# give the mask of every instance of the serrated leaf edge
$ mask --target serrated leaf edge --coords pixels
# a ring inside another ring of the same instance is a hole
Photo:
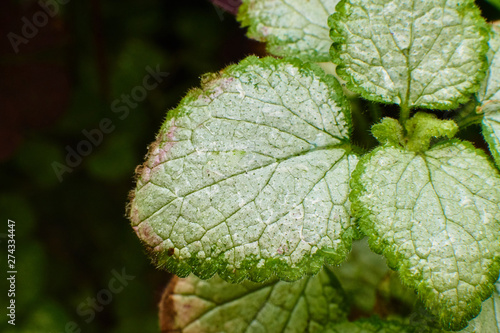
[[[337,250],[340,254],[331,252],[328,248],[319,249],[316,253],[305,257],[297,264],[292,267],[277,258],[269,259],[260,259],[252,258],[244,260],[237,269],[233,268],[229,262],[224,258],[224,253],[215,258],[201,260],[197,258],[197,253],[193,253],[190,258],[181,261],[173,257],[173,249],[164,246],[163,239],[159,236],[148,226],[147,231],[147,237],[157,241],[147,242],[139,237],[150,257],[152,262],[157,268],[166,270],[180,277],[187,277],[191,272],[202,279],[208,279],[216,273],[226,281],[234,283],[240,282],[246,278],[255,282],[262,282],[274,276],[284,281],[296,281],[304,276],[318,273],[325,263],[332,265],[338,265],[346,258],[353,240],[361,236],[355,224],[345,230],[342,236],[343,242],[347,245]],[[272,67],[281,64],[288,64],[293,65],[301,71],[311,72],[330,87],[330,97],[337,101],[346,120],[346,126],[350,135],[352,131],[352,124],[349,105],[347,99],[343,94],[341,85],[332,75],[326,74],[318,65],[311,63],[305,63],[296,58],[287,58],[279,59],[272,57],[259,58],[255,56],[249,56],[237,64],[231,65],[217,73],[204,75],[207,80],[201,84],[201,88],[192,89],[181,101],[176,108],[168,112],[166,119],[159,132],[156,140],[150,147],[146,159],[146,164],[152,152],[162,139],[162,133],[168,133],[169,120],[182,114],[182,107],[191,101],[199,98],[201,94],[210,95],[210,83],[214,79],[228,78],[233,74],[253,65]],[[133,216],[133,200],[135,196],[135,188],[129,195],[130,202],[127,206],[127,215],[137,233],[141,222],[134,225]],[[349,155],[357,155],[351,147],[350,143],[346,141],[327,149],[345,149],[345,158],[349,158]],[[139,166],[136,170],[136,183],[138,183],[144,168]]]
[[[388,146],[380,146],[371,152],[365,155],[361,158],[352,174],[350,183],[351,191],[349,198],[351,202],[351,212],[358,220],[358,224],[360,231],[368,237],[370,249],[376,253],[382,255],[386,258],[388,266],[393,270],[397,272],[403,284],[413,289],[417,292],[419,298],[426,304],[426,296],[429,292],[425,290],[426,284],[423,280],[415,287],[409,277],[399,271],[405,258],[389,251],[391,245],[382,239],[378,237],[376,231],[372,228],[367,227],[371,224],[376,224],[376,222],[369,218],[370,214],[369,209],[365,208],[359,199],[366,190],[359,180],[363,174],[369,161],[378,151],[386,149]],[[490,286],[490,290],[485,293],[476,295],[480,302],[475,306],[470,303],[471,309],[464,319],[467,323],[479,314],[481,310],[481,304],[492,295],[494,288],[493,284],[497,281],[500,268],[500,257],[497,257],[487,270]],[[443,142],[434,145],[429,150],[435,149],[446,145],[461,144],[477,153],[484,158],[491,167],[496,168],[491,160],[483,150],[475,148],[470,142],[455,139]],[[390,146],[391,148],[398,149],[405,153],[412,153],[416,155],[424,155],[424,153],[414,152],[405,150],[400,147]],[[417,281],[418,277],[412,279]]]

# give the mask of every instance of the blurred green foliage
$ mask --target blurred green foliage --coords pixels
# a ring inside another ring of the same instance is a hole
[[[7,325],[4,312],[9,298],[0,298],[3,319],[0,323],[0,332],[79,332],[159,332],[157,303],[169,278],[168,273],[157,271],[144,254],[143,249],[124,215],[128,191],[132,188],[134,168],[140,164],[167,111],[175,106],[188,89],[199,84],[199,76],[206,72],[219,70],[253,52],[256,44],[249,41],[230,14],[221,15],[209,2],[204,0],[180,2],[154,0],[138,1],[115,1],[72,1],[61,7],[60,15],[48,23],[28,44],[19,46],[20,52],[14,56],[12,50],[0,54],[0,65],[8,67],[13,62],[24,66],[32,63],[57,65],[64,69],[69,80],[69,91],[53,91],[52,97],[68,100],[59,117],[37,128],[22,126],[17,130],[22,138],[20,145],[1,165],[0,209],[3,221],[0,231],[1,292],[6,294],[7,219],[16,221],[16,326]],[[53,168],[54,161],[66,166],[67,145],[76,150],[81,140],[87,140],[82,131],[96,129],[103,118],[110,119],[115,128],[109,133],[103,133],[103,140],[70,172],[64,172],[60,182]],[[142,84],[148,68],[157,68],[170,74],[125,116],[112,110],[112,103]],[[123,270],[134,278],[119,292],[112,294],[112,299],[90,320],[88,299],[96,298],[103,289],[108,290],[114,272]],[[4,28],[19,33],[23,16],[30,17],[41,9],[36,1],[8,1],[3,6],[15,6],[18,15]],[[42,85],[55,83],[58,78],[47,75],[39,83],[27,82],[23,89],[36,92]],[[55,26],[62,31],[57,43],[48,42],[47,32]],[[48,119],[46,115],[52,104],[48,103],[32,111],[41,119]],[[18,114],[23,124],[25,115]]]

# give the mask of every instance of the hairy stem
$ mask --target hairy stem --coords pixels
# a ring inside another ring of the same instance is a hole
[[[456,123],[461,129],[468,127],[468,126],[481,123],[483,118],[483,113],[477,113],[476,109],[477,105],[477,102],[470,102],[463,107],[453,119]]]
[[[403,105],[401,106],[400,117],[400,122],[405,132],[406,132],[406,123],[409,118],[410,114],[410,107],[409,109],[408,105]]]

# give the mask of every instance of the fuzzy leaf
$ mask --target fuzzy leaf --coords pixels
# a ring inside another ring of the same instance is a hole
[[[464,328],[469,320],[479,313],[482,301],[491,295],[499,269],[500,244],[498,237],[500,230],[500,175],[482,151],[474,149],[470,143],[452,141],[445,144],[437,145],[423,153],[410,152],[396,147],[380,147],[364,157],[353,174],[351,199],[353,203],[353,213],[360,218],[360,227],[369,238],[371,248],[387,258],[389,266],[399,271],[402,281],[415,289],[431,312],[437,316],[443,328],[456,330]]]
[[[479,112],[483,112],[484,115],[482,123],[483,135],[488,144],[492,154],[498,167],[500,167],[500,52],[498,52],[500,48],[500,27],[497,25],[492,25],[491,28],[489,45],[490,49],[487,55],[489,66],[489,70],[485,79],[482,84],[481,88],[477,94],[480,105],[478,108]]]
[[[383,145],[396,146],[404,146],[404,133],[403,128],[397,120],[389,117],[385,117],[378,123],[373,125],[371,129],[373,136]]]
[[[500,333],[500,294],[498,289],[500,286],[498,281],[497,281],[495,290],[492,296],[482,303],[482,310],[480,314],[470,322],[468,326],[463,330],[459,332],[465,333],[476,333],[481,332],[496,333]]]
[[[345,320],[346,315],[345,298],[336,278],[330,271],[325,270],[313,277],[308,277],[292,283],[280,281],[271,281],[261,284],[246,281],[240,284],[229,284],[217,276],[207,280],[201,280],[191,275],[185,279],[174,277],[170,283],[162,300],[160,314],[162,325],[162,332],[196,333],[223,332],[233,333],[272,332],[287,332],[291,333],[316,332],[323,332],[323,328],[327,323]]]
[[[332,55],[338,66],[337,73],[348,82],[348,88],[359,93],[365,98],[382,102],[399,104],[406,108],[424,107],[439,109],[450,109],[467,100],[477,88],[486,68],[485,57],[487,50],[487,35],[486,24],[473,0],[342,0],[329,20],[333,42]]]
[[[357,162],[357,156],[350,153],[349,136],[349,111],[340,86],[333,77],[325,75],[317,66],[294,60],[249,57],[238,65],[230,66],[219,74],[205,76],[202,88],[191,91],[175,110],[170,111],[150,151],[143,168],[139,170],[137,184],[130,207],[130,217],[134,228],[148,248],[158,265],[180,276],[186,276],[191,271],[203,278],[211,277],[216,271],[227,280],[238,281],[248,276],[256,282],[274,275],[287,280],[296,280],[304,275],[318,272],[326,261],[337,264],[344,260],[350,248],[355,229],[350,216],[349,177]]]
[[[335,12],[335,7],[339,0],[312,0],[308,1],[298,0],[244,0],[238,15],[238,19],[244,27],[248,27],[248,37],[267,43],[268,53],[279,56],[294,56],[303,60],[319,62],[324,61],[330,61],[329,50],[332,42],[329,36],[328,16]]]
[[[403,128],[397,120],[392,118],[386,117],[382,119],[380,123],[373,125],[371,131],[375,138],[383,145],[406,148],[407,150],[419,152],[427,150],[432,139],[444,137],[452,139],[458,130],[456,123],[450,120],[443,120],[439,119],[433,114],[418,112],[406,122],[406,138],[404,134]]]
[[[493,156],[498,167],[500,168],[500,101],[498,102],[493,102],[489,104],[489,107],[483,107],[484,113],[484,117],[482,123],[483,135],[489,146],[491,152]]]
[[[439,119],[433,114],[421,112],[417,112],[412,118],[407,121],[406,125],[408,140],[406,147],[408,150],[415,151],[424,151],[428,149],[432,138],[446,137],[450,139],[454,137],[458,130],[456,123],[451,120],[443,120]]]

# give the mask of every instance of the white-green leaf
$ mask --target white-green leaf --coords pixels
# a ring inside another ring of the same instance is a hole
[[[493,333],[500,333],[500,293],[498,289],[500,286],[499,282],[497,281],[495,289],[492,296],[482,303],[482,310],[480,314],[469,323],[468,327],[459,332],[468,333],[478,333],[482,332]]]
[[[500,100],[498,101],[492,101],[482,106],[482,111],[484,112],[484,116],[482,122],[482,133],[485,139],[489,146],[492,155],[498,167],[500,168]]]
[[[382,102],[399,104],[405,108],[425,107],[439,109],[450,109],[467,100],[477,89],[486,69],[485,56],[487,49],[487,34],[486,25],[473,0],[342,0],[336,8],[336,12],[330,18],[331,36],[333,40],[332,55],[338,66],[337,73],[348,82],[348,88],[359,93],[365,98]]]
[[[499,271],[500,239],[500,175],[483,152],[464,142],[452,141],[434,147],[422,153],[411,152],[395,147],[381,147],[362,158],[351,180],[353,208],[353,213],[360,218],[360,227],[369,238],[372,249],[386,256],[389,266],[398,271],[403,282],[414,288],[432,313],[437,316],[444,329],[463,329],[468,321],[479,313],[482,301],[491,295]]]
[[[267,43],[267,48],[269,53],[279,56],[294,56],[304,60],[317,62],[330,61],[329,50],[332,42],[329,36],[328,17],[335,11],[335,7],[339,0],[243,0],[238,15],[238,19],[244,27],[248,27],[248,37]]]
[[[492,24],[490,33],[489,50],[487,54],[489,69],[486,77],[482,84],[481,88],[477,94],[478,100],[480,104],[478,110],[484,113],[482,124],[483,135],[489,146],[491,152],[498,166],[500,167],[500,52],[498,52],[500,48],[500,27]]]
[[[295,280],[306,274],[317,273],[325,261],[337,264],[343,261],[350,249],[355,229],[350,217],[349,180],[358,158],[349,152],[349,111],[340,86],[333,77],[327,76],[315,65],[293,60],[249,57],[238,65],[228,67],[218,75],[206,76],[202,88],[191,91],[175,110],[169,112],[167,118],[150,150],[146,163],[138,172],[137,186],[132,196],[130,215],[133,227],[148,248],[158,265],[183,277],[192,271],[205,279],[217,272],[226,280],[237,281],[247,277],[256,281],[275,275],[287,280]]]
[[[162,325],[162,332],[195,333],[218,333],[287,332],[292,333],[315,332],[322,333],[324,327],[327,323],[345,320],[346,314],[345,298],[336,278],[331,272],[325,270],[313,277],[307,277],[295,282],[272,281],[261,284],[245,281],[240,284],[229,284],[217,276],[209,280],[201,280],[193,276],[183,279],[175,277],[171,281],[162,301],[160,313]]]

